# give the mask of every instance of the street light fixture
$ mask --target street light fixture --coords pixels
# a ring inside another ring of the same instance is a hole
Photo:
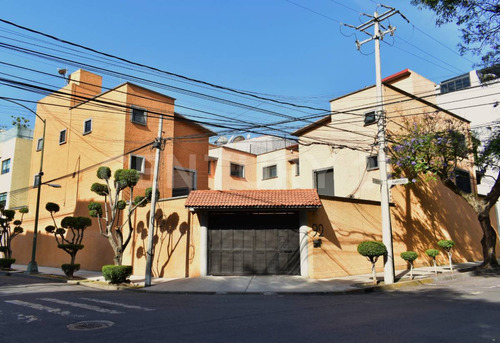
[[[30,274],[33,273],[38,273],[38,267],[36,261],[36,252],[38,229],[39,210],[40,204],[41,190],[43,171],[43,163],[45,140],[46,124],[46,120],[42,118],[34,111],[25,105],[11,99],[3,97],[0,97],[0,99],[16,104],[24,108],[32,113],[43,122],[42,146],[41,150],[40,165],[39,173],[37,175],[37,188],[38,186],[37,195],[35,215],[34,230],[31,261],[29,262],[26,273]],[[62,187],[60,185],[56,185],[56,188]],[[52,184],[46,184],[50,186]]]

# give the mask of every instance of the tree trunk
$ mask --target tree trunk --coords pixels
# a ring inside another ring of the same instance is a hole
[[[436,260],[434,256],[433,261],[435,276],[437,276],[438,272],[437,274],[437,269]]]
[[[450,271],[453,272],[452,255],[452,252],[450,251],[447,252],[449,259],[449,261]]]
[[[483,263],[478,268],[484,269],[488,269],[495,268],[499,267],[498,261],[496,255],[496,247],[497,235],[491,224],[489,213],[483,213],[488,211],[483,211],[478,214],[478,219],[480,223],[483,233],[483,237],[481,241],[483,252]]]
[[[413,274],[413,264],[414,263],[410,262],[410,279],[412,280],[414,279]]]
[[[375,264],[376,263],[372,262],[372,272],[373,284],[376,285],[377,285],[376,271]]]

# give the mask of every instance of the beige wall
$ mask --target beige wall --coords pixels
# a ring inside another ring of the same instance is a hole
[[[256,189],[257,181],[257,159],[256,155],[225,147],[210,148],[209,155],[217,159],[215,170],[213,174],[213,181],[211,181],[211,189],[219,190],[246,189]],[[230,164],[233,163],[244,166],[244,178],[230,176]]]

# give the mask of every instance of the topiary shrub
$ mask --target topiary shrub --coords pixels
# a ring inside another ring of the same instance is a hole
[[[427,249],[425,252],[428,256],[432,258],[433,262],[435,275],[437,275],[437,271],[436,258],[439,254],[439,251],[435,249]]]
[[[441,240],[437,242],[438,246],[447,252],[449,259],[450,270],[453,272],[452,257],[452,248],[453,248],[455,244],[453,240]]]
[[[378,284],[377,283],[375,267],[375,264],[380,256],[384,255],[388,252],[385,246],[382,242],[372,241],[364,241],[358,245],[357,250],[361,255],[366,257],[372,264],[372,276],[374,285]]]
[[[80,269],[80,264],[63,264],[62,263],[61,268],[67,277],[72,278],[74,273]]]
[[[400,254],[401,258],[408,262],[410,265],[410,279],[412,279],[412,281],[414,277],[413,274],[413,262],[418,258],[418,254],[416,252],[412,251],[407,251]]]
[[[104,265],[102,268],[102,273],[106,281],[108,281],[113,284],[123,283],[127,281],[127,280],[132,274],[133,269],[132,266],[118,265]]]
[[[0,269],[3,270],[10,270],[13,263],[15,263],[16,259],[12,258],[0,258]]]

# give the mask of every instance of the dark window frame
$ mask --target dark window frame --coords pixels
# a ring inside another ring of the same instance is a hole
[[[455,185],[462,191],[471,195],[472,191],[471,173],[466,170],[455,168],[454,172],[455,180]]]
[[[41,151],[43,148],[43,138],[38,138],[37,141],[36,147],[36,151]]]
[[[92,133],[93,129],[93,121],[91,117],[83,122],[83,135],[87,135],[91,133]],[[87,128],[87,123],[90,123],[90,128],[88,131]]]
[[[241,178],[245,178],[245,167],[246,166],[235,163],[230,162],[230,176],[233,177]],[[237,169],[236,169],[232,167],[237,167]]]
[[[334,170],[333,166],[328,168],[321,169],[315,170],[313,171],[314,187],[317,191],[319,195],[333,196],[335,195],[334,176]],[[322,189],[327,189],[326,183],[324,188],[323,186],[321,190],[319,187],[318,176],[320,174],[328,174],[330,171],[332,175],[331,182],[331,188],[332,186],[331,192],[323,192]]]
[[[372,125],[377,123],[377,114],[376,110],[372,110],[364,113],[364,126],[367,126]]]
[[[131,106],[130,113],[130,121],[135,124],[146,126],[147,124],[148,112],[146,109],[135,106]],[[142,115],[137,115],[139,114],[134,115],[134,111],[141,111],[143,112]],[[144,120],[137,120],[138,117],[144,118]]]
[[[67,141],[67,129],[62,129],[64,130],[60,130],[59,135],[59,145],[62,145],[66,143]]]
[[[1,170],[1,175],[9,173],[11,170],[11,158],[9,158],[2,161]]]
[[[129,169],[133,169],[138,171],[140,174],[144,174],[145,170],[145,166],[146,160],[144,156],[131,154],[129,160]],[[137,159],[142,159],[141,168],[141,169],[134,168],[133,165],[132,161],[134,158]]]
[[[371,155],[366,157],[366,165],[367,171],[377,170],[379,169],[378,160],[378,155]],[[373,162],[373,163],[371,162],[372,160]]]
[[[266,166],[262,168],[262,179],[265,180],[276,178],[278,177],[278,171],[277,164],[273,164],[273,165]],[[272,171],[274,170],[274,176],[272,172]],[[269,175],[266,175],[267,174]]]

